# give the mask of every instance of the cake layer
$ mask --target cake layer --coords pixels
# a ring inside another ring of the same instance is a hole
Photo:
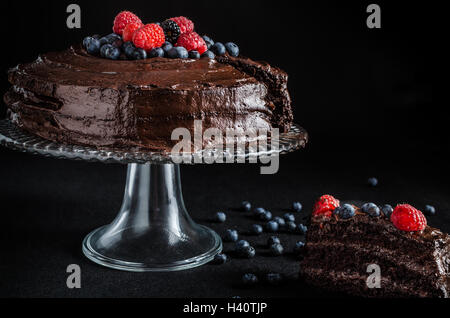
[[[283,131],[288,131],[293,120],[288,91],[286,73],[265,63],[258,63],[245,58],[227,58],[220,61],[205,59],[198,60],[157,58],[135,61],[113,61],[90,56],[82,48],[72,48],[63,52],[45,54],[32,63],[17,66],[9,72],[9,80],[13,86],[4,97],[10,116],[17,125],[44,138],[58,141],[99,146],[135,146],[158,150],[169,150],[177,141],[171,141],[172,130],[176,128],[187,128],[193,134],[194,120],[203,120],[203,130],[210,128],[246,130],[279,128]]]
[[[314,268],[310,267],[302,271],[302,278],[307,282],[315,286],[334,291],[346,293],[352,295],[367,297],[393,297],[397,298],[412,297],[433,297],[444,298],[448,297],[447,291],[439,289],[428,290],[424,289],[420,282],[412,281],[399,283],[386,277],[381,277],[380,286],[389,286],[389,288],[369,288],[367,285],[367,274],[363,275],[359,273],[350,271],[342,271],[326,270],[319,268]]]
[[[310,226],[308,230],[304,257],[301,262],[300,269],[301,276],[308,282],[317,286],[362,296],[381,297],[449,297],[450,283],[450,236],[427,225],[423,231],[411,232],[401,231],[392,224],[389,218],[382,215],[378,217],[372,217],[356,208],[356,214],[349,218],[343,218],[336,215],[329,217],[322,215],[312,217]],[[369,289],[365,283],[371,273],[366,273],[369,264],[375,264],[380,267],[381,289]]]
[[[319,268],[325,271],[346,272],[350,271],[366,278],[370,275],[367,271],[368,266],[372,264],[380,265],[381,277],[393,282],[407,285],[412,281],[430,291],[438,289],[445,283],[442,278],[436,261],[432,259],[426,261],[422,260],[418,261],[400,250],[388,250],[377,247],[373,247],[362,244],[350,244],[334,242],[318,243],[314,243],[308,242],[308,253],[302,265],[306,270],[312,268]],[[389,289],[393,286],[385,285],[381,287],[385,289]]]

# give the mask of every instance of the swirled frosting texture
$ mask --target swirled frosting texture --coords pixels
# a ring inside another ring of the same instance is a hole
[[[65,51],[45,54],[32,63],[19,65],[9,71],[9,80],[12,86],[4,97],[10,116],[16,124],[28,131],[44,138],[61,142],[95,146],[140,147],[156,150],[169,150],[175,142],[170,139],[174,128],[194,129],[194,120],[203,120],[203,130],[211,127],[220,129],[237,128],[245,130],[258,128],[269,129],[275,126],[283,131],[289,130],[292,120],[291,103],[287,89],[287,74],[279,69],[262,62],[255,62],[245,58],[220,57],[216,60],[202,59],[198,60],[157,58],[135,61],[113,61],[90,56],[81,47],[73,47]]]

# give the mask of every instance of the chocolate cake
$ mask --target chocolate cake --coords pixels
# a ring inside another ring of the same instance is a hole
[[[331,216],[326,214],[314,215],[311,220],[311,224],[308,231],[304,257],[301,263],[300,275],[307,283],[327,289],[365,297],[449,297],[450,285],[450,236],[435,228],[427,226],[421,231],[411,232],[399,230],[382,212],[378,217],[371,216],[356,208],[355,216],[348,218],[342,218],[335,213]],[[377,264],[380,269],[380,283],[379,288],[368,288],[367,280],[373,272],[373,268],[367,267],[372,264]]]
[[[4,97],[10,119],[17,125],[27,131],[53,141],[100,147],[139,147],[155,150],[168,151],[177,142],[171,140],[171,132],[178,127],[188,128],[193,136],[194,120],[203,120],[203,130],[213,127],[224,131],[229,127],[243,130],[280,128],[281,132],[288,132],[293,119],[287,84],[288,77],[285,72],[264,62],[256,62],[244,57],[219,56],[215,59],[180,59],[154,58],[142,60],[109,60],[88,54],[80,45],[61,52],[44,54],[32,63],[19,65],[9,71],[9,80],[12,86]]]

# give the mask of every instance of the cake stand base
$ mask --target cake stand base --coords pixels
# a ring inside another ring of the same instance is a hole
[[[212,260],[222,249],[222,243],[220,237],[213,231],[192,221],[185,208],[181,189],[179,164],[128,164],[128,172],[125,193],[121,209],[115,220],[110,224],[93,231],[83,240],[83,253],[91,260],[101,265],[120,270],[140,272],[159,272],[183,270],[199,266]]]

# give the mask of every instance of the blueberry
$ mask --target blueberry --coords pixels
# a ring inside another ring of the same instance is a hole
[[[136,49],[136,48],[132,42],[126,42],[122,45],[122,49],[128,59],[133,59],[133,54]]]
[[[140,48],[139,48],[135,50],[134,51],[132,54],[132,59],[135,60],[147,59],[147,55],[146,51]]]
[[[307,227],[306,226],[302,224],[298,224],[297,229],[300,234],[305,235],[307,231]]]
[[[259,215],[259,218],[264,221],[270,221],[272,218],[272,213],[269,211],[265,211],[265,213]]]
[[[303,207],[302,208],[302,204],[299,202],[294,202],[292,205],[292,210],[295,212],[301,212]]]
[[[241,211],[245,212],[249,212],[251,210],[251,206],[250,202],[246,201],[243,201],[241,204]]]
[[[117,60],[120,56],[120,50],[116,47],[115,47],[110,44],[105,44],[107,45],[102,46],[100,50],[101,56],[108,59]]]
[[[368,181],[367,181],[369,185],[373,187],[377,186],[378,182],[377,178],[373,177],[371,178],[369,178]]]
[[[269,249],[270,249],[270,254],[274,256],[278,256],[283,254],[284,250],[283,246],[280,244],[272,244]]]
[[[261,234],[263,232],[263,228],[262,226],[257,224],[253,224],[251,229],[251,233],[257,235]]]
[[[201,59],[202,58],[214,59],[215,58],[215,54],[211,51],[209,50],[205,52],[201,55]]]
[[[194,50],[192,51],[190,51],[189,54],[189,58],[194,59],[200,59],[200,57],[201,57],[199,52]]]
[[[393,207],[391,205],[387,204],[385,204],[381,209],[381,210],[386,217],[389,218],[390,218],[391,215],[393,211]]]
[[[240,257],[246,258],[250,258],[249,259],[254,257],[256,253],[255,249],[252,246],[248,245],[250,246],[245,246],[240,248],[236,251]]]
[[[281,274],[277,273],[270,273],[266,275],[266,280],[269,284],[276,285],[282,282],[283,279]]]
[[[299,241],[295,244],[294,249],[294,253],[298,255],[299,254],[303,251],[305,244],[304,242],[300,241]]]
[[[121,36],[114,33],[113,33],[99,39],[101,46],[105,45],[106,44],[111,44],[117,47],[123,46],[122,45],[123,43],[122,38]]]
[[[86,51],[90,54],[95,55],[99,54],[100,50],[100,41],[96,39],[92,38],[89,38],[91,39],[87,41],[86,46]]]
[[[336,207],[333,211],[333,215],[339,215],[341,207]]]
[[[183,47],[173,47],[168,51],[167,56],[170,58],[175,59],[177,58],[184,59],[188,58],[188,51]]]
[[[214,45],[214,41],[209,37],[205,35],[203,36],[202,37],[205,42],[207,46],[208,50]]]
[[[169,42],[165,42],[162,46],[161,48],[164,52],[166,55],[169,51],[169,50],[173,48],[173,45]]]
[[[366,213],[372,217],[379,217],[380,215],[380,210],[378,206],[376,204],[372,203],[367,203],[363,205],[362,208],[361,208],[364,213]]]
[[[224,240],[230,242],[236,242],[238,239],[238,232],[235,230],[228,229],[225,234]]]
[[[216,255],[215,256],[212,262],[213,264],[217,264],[217,265],[226,263],[227,259],[227,258],[226,254],[221,253]]]
[[[211,47],[211,51],[216,55],[222,56],[223,55],[226,53],[226,49],[224,45],[222,43],[218,42],[217,42]]]
[[[267,246],[269,247],[275,244],[281,244],[281,243],[280,239],[276,236],[272,236],[268,238]]]
[[[343,219],[347,219],[352,218],[355,214],[356,213],[355,209],[352,205],[348,204],[344,204],[344,205],[340,207],[339,212],[339,217]]]
[[[245,247],[250,246],[249,242],[245,240],[239,240],[239,241],[235,243],[235,249],[236,251],[240,249]]]
[[[235,43],[231,42],[227,42],[225,45],[226,50],[231,56],[236,57],[239,55],[239,48]]]
[[[287,213],[282,217],[284,218],[286,222],[295,222],[295,216],[293,214]]]
[[[424,210],[425,214],[430,215],[430,216],[435,215],[436,212],[435,207],[434,207],[430,205],[426,205]]]
[[[268,233],[269,232],[277,232],[279,228],[279,224],[277,222],[273,221],[269,221],[266,225],[265,227]]]
[[[291,221],[287,221],[289,222],[286,222],[286,230],[290,232],[294,232],[295,231],[297,227],[295,223]]]
[[[217,212],[215,216],[215,220],[220,223],[224,223],[226,220],[226,214],[222,212]]]
[[[286,224],[285,220],[282,218],[277,216],[276,218],[275,216],[273,220],[278,223],[278,224],[280,227],[284,227]]]
[[[259,207],[260,208],[255,208],[253,212],[255,216],[259,218],[260,215],[265,213],[267,211],[263,208]]]
[[[251,273],[248,273],[243,275],[242,280],[243,284],[248,285],[254,285],[259,282],[257,276]]]
[[[164,57],[165,53],[163,49],[161,48],[155,48],[151,50],[149,54],[149,57],[153,58],[160,57]]]

